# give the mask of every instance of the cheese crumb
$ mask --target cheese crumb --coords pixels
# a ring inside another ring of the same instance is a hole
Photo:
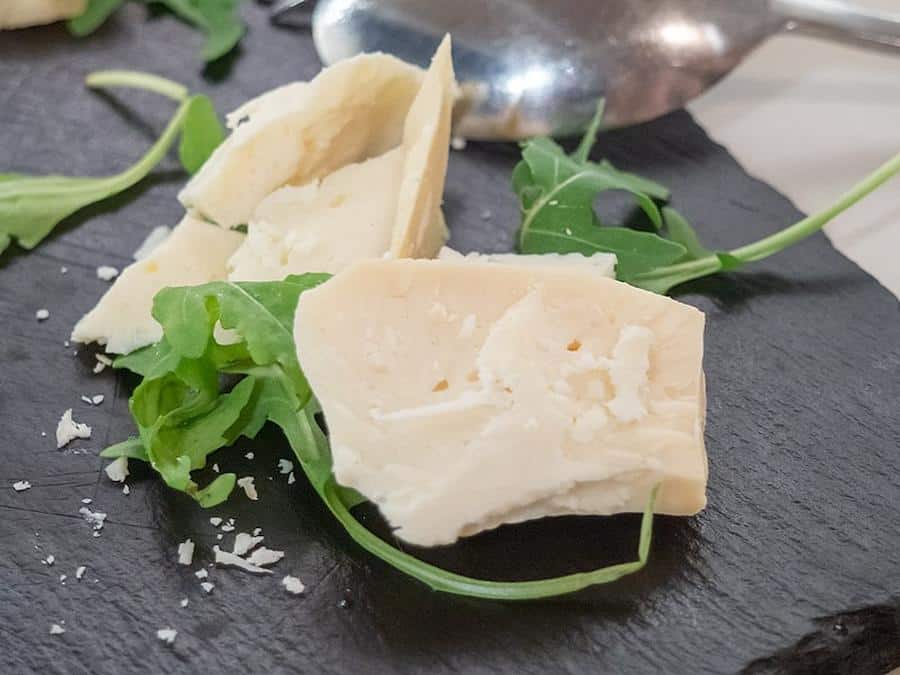
[[[215,586],[213,583],[209,582],[203,582],[200,584],[204,592],[208,594],[211,593]]]
[[[201,579],[205,579],[209,576],[207,570],[203,569],[198,569],[200,570],[196,570],[194,574],[196,578]]]
[[[66,632],[64,628],[60,625],[55,623],[50,626],[49,633],[51,635],[60,635]]]
[[[42,561],[45,565],[50,566],[51,566],[55,563],[55,558],[56,557],[51,554],[50,554],[46,556],[46,558]]]
[[[139,247],[133,254],[133,260],[140,261],[147,257],[161,244],[168,238],[172,231],[170,227],[166,226],[156,226],[147,236]]]
[[[61,266],[60,271],[61,274],[67,274],[68,272],[68,267],[64,266]]]
[[[123,485],[122,491],[123,495],[127,496],[130,495],[130,487],[126,484],[127,485]]]
[[[289,460],[285,459],[280,459],[278,462],[278,466],[279,472],[283,475],[290,474],[293,470],[293,462]]]
[[[287,484],[292,484],[295,482],[295,478],[294,473],[292,470],[289,475],[287,480]]]
[[[209,522],[215,527],[217,527],[221,525],[223,521],[223,519],[219,517],[210,517]]]
[[[12,488],[17,492],[21,492],[30,489],[32,486],[30,482],[26,480],[22,480],[14,483]]]
[[[98,374],[102,372],[107,366],[112,366],[113,360],[103,354],[94,354],[97,362],[93,369],[93,374]]]
[[[451,145],[452,149],[456,151],[460,151],[464,150],[467,146],[467,142],[466,138],[454,136],[451,140]]]
[[[164,628],[157,630],[156,634],[158,639],[166,643],[171,645],[176,638],[177,634],[177,630],[170,628]]]
[[[91,401],[93,405],[98,406],[103,403],[104,399],[105,401],[105,396],[102,394],[97,394],[97,395],[92,396]]]
[[[44,321],[49,318],[50,314],[48,310],[43,308],[39,309],[35,312],[35,318],[39,321]]]
[[[116,459],[105,468],[105,472],[110,480],[114,482],[124,482],[129,474],[128,465],[128,458],[123,456]]]
[[[305,586],[299,578],[288,575],[282,579],[282,584],[288,592],[296,595],[304,592]]]
[[[221,472],[217,463],[214,463],[212,467],[213,471],[217,473]]]
[[[180,602],[180,606],[183,608],[187,607],[189,603],[189,599],[187,598],[183,598]]]
[[[285,555],[283,551],[273,550],[264,547],[260,547],[251,554],[247,559],[250,564],[261,566],[268,566],[276,563],[282,559]]]
[[[91,504],[93,500],[90,498],[83,498],[81,501],[81,503],[86,505]]]
[[[64,574],[60,574],[59,579],[59,580],[61,584],[65,584],[66,578],[67,580],[67,575],[63,573]]]
[[[249,572],[257,574],[271,574],[270,570],[265,569],[257,564],[232,553],[221,550],[218,546],[214,546],[215,562],[218,565],[234,566]],[[259,549],[263,551],[268,549]]]
[[[56,432],[57,447],[60,448],[64,447],[74,439],[87,439],[91,437],[91,427],[85,424],[79,423],[74,421],[72,415],[72,408],[65,410],[58,424]]]
[[[235,555],[242,556],[254,548],[263,541],[264,537],[260,536],[252,536],[246,533],[242,532],[236,535],[234,546],[232,551]]]
[[[257,527],[252,531],[253,536],[258,536],[261,534],[262,530],[261,528]]]
[[[86,571],[86,566],[78,566],[76,570],[75,576],[77,580],[81,580],[83,577]]]
[[[117,277],[120,271],[116,268],[111,266],[101,266],[97,268],[96,273],[98,278],[104,281],[111,281]]]
[[[178,545],[178,564],[189,566],[192,564],[195,547],[194,542],[189,538]]]
[[[235,530],[235,526],[229,523],[225,523],[221,527],[222,532],[227,532],[225,533],[231,532]]]
[[[253,452],[248,452],[245,454],[245,458],[246,458],[249,460],[253,460],[255,456]]]
[[[92,524],[94,532],[94,536],[99,536],[101,530],[107,517],[107,514],[99,511],[92,511],[86,507],[81,507],[78,512],[83,515],[86,521]]]
[[[249,499],[254,501],[258,500],[258,494],[254,484],[254,478],[249,476],[237,479],[237,485],[242,488]]]

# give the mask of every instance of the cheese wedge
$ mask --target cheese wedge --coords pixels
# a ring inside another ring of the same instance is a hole
[[[663,514],[690,515],[704,508],[707,467],[704,443],[705,399],[702,369],[704,315],[695,308],[608,278],[585,264],[561,265],[555,257],[546,263],[510,264],[472,260],[383,260],[358,262],[330,281],[300,297],[294,333],[299,359],[324,412],[329,429],[336,479],[376,502],[401,539],[423,546],[445,544],[500,524],[562,514],[608,514],[643,511],[653,485],[662,484],[655,509]]]
[[[249,222],[247,240],[229,263],[230,280],[278,280],[291,273],[318,272],[336,273],[358,259],[383,257],[387,252],[396,257],[434,257],[449,237],[441,210],[449,147],[451,114],[456,91],[451,54],[450,37],[444,39],[407,114],[402,141],[396,148],[364,162],[348,164],[323,177],[300,187],[284,186],[258,204]],[[232,122],[237,123],[237,117],[248,117],[251,125],[256,113],[273,104],[264,96],[233,113]],[[270,93],[275,98],[303,98],[306,88],[290,87]]]
[[[273,191],[287,184],[302,185],[323,177],[346,165],[375,157],[397,146],[401,140],[407,112],[420,87],[422,70],[383,53],[358,56],[325,69],[309,84],[283,87],[253,101],[230,118],[235,129],[181,192],[179,198],[187,210],[227,228],[249,223],[256,206]],[[245,116],[247,121],[237,124]]]
[[[106,346],[106,351],[112,353],[127,353],[157,341],[162,337],[162,330],[151,314],[153,298],[164,287],[196,285],[226,278],[226,262],[243,240],[243,234],[232,231],[187,216],[174,229],[169,237],[145,258],[127,267],[119,276],[94,309],[82,318],[74,328],[71,339],[81,343],[96,342]]]
[[[8,29],[21,28],[51,23],[63,19],[71,18],[82,14],[86,9],[88,0],[1,0],[0,5],[0,29]]]

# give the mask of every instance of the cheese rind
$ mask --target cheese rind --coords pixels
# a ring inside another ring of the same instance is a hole
[[[169,237],[145,258],[127,267],[118,277],[96,306],[77,323],[72,333],[71,340],[82,343],[97,342],[105,346],[109,353],[127,353],[157,341],[162,337],[162,329],[151,315],[153,299],[158,291],[169,286],[188,286],[226,279],[226,262],[243,240],[244,236],[237,232],[223,229],[187,215],[174,229]]]
[[[0,4],[0,29],[14,29],[46,24],[80,15],[86,10],[88,0],[3,0]]]
[[[298,356],[328,421],[336,479],[373,500],[404,540],[421,545],[441,545],[497,525],[550,515],[641,512],[653,486],[662,483],[656,508],[661,514],[690,515],[704,508],[707,473],[703,433],[705,405],[702,372],[704,314],[692,307],[612,280],[583,265],[524,265],[470,261],[381,260],[360,262],[299,300],[295,329]]]

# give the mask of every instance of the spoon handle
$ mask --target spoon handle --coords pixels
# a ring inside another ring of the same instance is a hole
[[[900,13],[871,10],[840,0],[771,0],[772,10],[784,19],[784,29],[826,38],[869,48],[882,49],[900,54]]]

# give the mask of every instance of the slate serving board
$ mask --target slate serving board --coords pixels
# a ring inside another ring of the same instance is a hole
[[[129,497],[102,475],[97,450],[132,433],[126,401],[133,380],[109,371],[93,376],[94,350],[63,346],[72,326],[108,286],[94,274],[98,264],[124,265],[153,225],[177,223],[181,209],[174,198],[183,178],[172,161],[135,189],[72,218],[35,252],[13,249],[0,258],[0,667],[3,673],[274,672],[349,673],[737,673],[883,673],[900,664],[900,630],[896,600],[900,567],[900,480],[896,469],[900,439],[900,316],[897,299],[831,247],[821,235],[747,272],[691,285],[678,296],[707,312],[709,509],[694,519],[659,518],[648,568],[622,582],[553,601],[511,605],[456,599],[432,593],[361,552],[337,527],[302,478],[290,486],[274,467],[290,450],[274,430],[217,457],[222,469],[255,476],[261,497],[255,504],[239,493],[210,513],[165,488],[149,471],[133,462]],[[91,39],[76,42],[59,26],[0,35],[0,169],[39,173],[106,174],[130,164],[151,142],[171,111],[171,104],[150,95],[97,96],[80,85],[86,72],[111,66],[149,69],[211,93],[222,111],[277,84],[314,75],[319,67],[308,33],[270,28],[261,9],[248,3],[243,10],[252,29],[238,55],[200,75],[197,34],[168,17],[145,21],[144,10],[131,5]],[[619,165],[648,174],[672,187],[676,205],[693,219],[711,246],[723,247],[756,239],[800,217],[788,200],[749,176],[682,112],[656,122],[602,137],[602,152]],[[555,519],[509,527],[422,556],[466,573],[511,580],[568,572],[634,557],[638,517]],[[507,181],[518,152],[514,146],[473,145],[451,157],[445,204],[454,246],[462,250],[510,251],[518,212]],[[261,527],[269,546],[287,551],[274,576],[259,578],[234,570],[209,569],[216,590],[205,596],[192,570],[210,563],[215,536],[209,516],[235,517],[238,531]],[[59,415],[69,407],[94,429],[93,437],[59,452],[52,438]],[[77,512],[83,498],[110,515],[99,538]],[[190,536],[199,546],[193,569],[176,564],[176,544]],[[305,596],[289,596],[278,583],[289,572],[308,584]],[[159,627],[176,627],[179,636],[170,648],[154,637]],[[107,396],[97,408],[80,403],[81,394]],[[49,636],[49,625],[65,621],[66,634]],[[23,478],[32,489],[16,494],[10,485]],[[50,310],[49,321],[34,320],[39,308]],[[73,577],[80,564],[88,568],[81,582]],[[375,513],[365,519],[384,532]]]

